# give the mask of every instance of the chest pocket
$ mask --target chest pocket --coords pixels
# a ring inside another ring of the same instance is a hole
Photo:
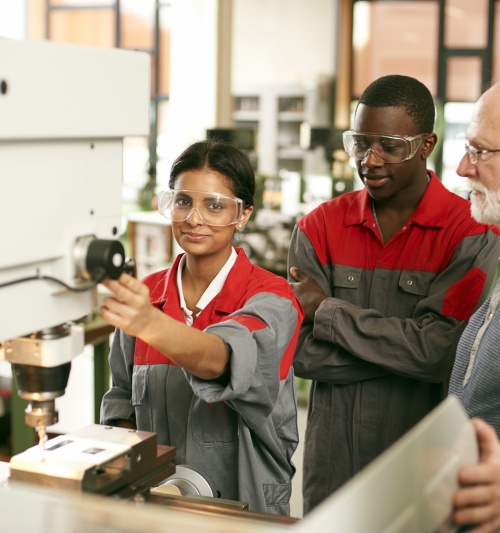
[[[402,318],[411,317],[418,302],[427,296],[431,285],[436,275],[432,273],[402,271],[399,280],[400,295],[401,293],[400,304],[400,315]]]
[[[359,295],[358,291],[361,279],[361,269],[342,265],[334,265],[333,272],[334,293],[333,296],[354,304],[359,305]]]

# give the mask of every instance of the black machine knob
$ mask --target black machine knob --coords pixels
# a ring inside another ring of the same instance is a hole
[[[106,278],[117,279],[124,270],[125,264],[125,254],[123,246],[121,242],[117,240],[111,240],[95,239],[90,242],[87,250],[86,261],[85,263],[87,272],[94,281],[98,282]]]

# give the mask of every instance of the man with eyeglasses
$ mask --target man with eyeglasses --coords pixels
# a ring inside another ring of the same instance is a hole
[[[344,133],[344,148],[354,160],[364,188],[326,202],[299,220],[294,231],[289,252],[290,281],[306,312],[294,360],[295,375],[312,380],[304,454],[304,512],[308,512],[386,449],[427,414],[445,397],[458,341],[469,317],[487,296],[500,251],[500,239],[493,229],[472,219],[468,201],[448,191],[427,167],[427,161],[438,140],[433,132],[435,113],[434,101],[428,89],[418,80],[408,76],[393,75],[380,78],[368,86],[361,97],[354,116],[353,129]]]
[[[479,531],[486,533],[496,531],[500,528],[500,418],[500,305],[500,284],[497,280],[488,300],[474,313],[460,339],[450,382],[449,394],[457,396],[469,416],[484,419],[474,421],[480,448],[480,464],[462,469],[459,476],[462,487],[455,495],[454,502],[456,506],[455,521],[459,524],[477,525]],[[466,178],[471,191],[471,212],[476,221],[500,226],[500,85],[496,84],[484,93],[477,102],[468,128],[464,154],[457,169],[459,175]],[[498,254],[492,257],[498,261]]]

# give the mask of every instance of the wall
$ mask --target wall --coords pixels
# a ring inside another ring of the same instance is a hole
[[[26,7],[25,2],[20,0],[13,2],[10,0],[0,0],[0,36],[12,39],[21,39],[25,37],[26,33],[26,28],[25,17]]]
[[[334,71],[335,17],[336,0],[233,0],[233,33],[232,82],[233,86],[256,85],[278,85],[301,84],[307,85],[316,83],[318,78],[331,77]]]
[[[165,148],[162,154],[162,160],[158,167],[158,182],[161,187],[166,187],[170,167],[174,159],[191,143],[205,138],[207,128],[213,128],[217,121],[218,66],[217,33],[220,9],[224,9],[229,0],[176,0],[172,3],[171,14],[170,98],[165,138],[162,142]]]

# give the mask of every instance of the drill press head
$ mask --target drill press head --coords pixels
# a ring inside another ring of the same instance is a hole
[[[69,376],[71,367],[71,362],[53,367],[41,367],[32,365],[14,364],[12,366],[13,374],[16,381],[19,396],[29,402],[25,412],[25,420],[26,424],[39,430],[58,422],[58,415],[55,404],[55,399],[63,395],[67,386]]]

